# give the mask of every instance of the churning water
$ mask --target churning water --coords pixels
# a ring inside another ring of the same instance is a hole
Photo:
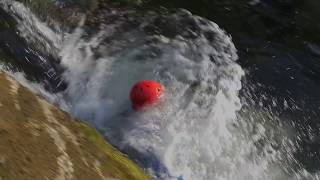
[[[235,62],[238,58],[237,51],[230,36],[216,24],[206,19],[193,15],[185,10],[178,10],[171,13],[161,14],[154,12],[140,13],[132,10],[106,9],[104,13],[106,19],[117,19],[102,23],[94,33],[87,33],[83,28],[86,16],[72,33],[64,32],[57,27],[51,28],[41,21],[19,2],[8,0],[0,0],[1,7],[14,17],[18,23],[18,29],[22,37],[32,44],[39,43],[41,51],[53,54],[59,58],[64,69],[62,76],[68,85],[65,90],[56,94],[49,94],[43,91],[41,85],[27,84],[39,93],[45,94],[48,99],[73,115],[86,121],[100,130],[111,143],[127,154],[145,169],[156,179],[176,179],[181,177],[185,180],[269,180],[302,179],[319,179],[318,175],[309,173],[300,166],[293,156],[294,151],[299,147],[291,139],[295,131],[282,123],[276,115],[265,109],[250,105],[252,101],[259,101],[260,97],[255,95],[254,85],[245,87],[248,91],[241,98],[239,92],[242,87],[242,80],[245,76],[244,70]],[[132,112],[128,97],[129,91],[134,83],[143,79],[154,79],[166,85],[166,95],[159,105],[143,112]],[[16,77],[21,80],[21,76]]]

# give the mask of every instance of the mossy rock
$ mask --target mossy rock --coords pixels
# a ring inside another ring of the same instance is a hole
[[[149,179],[140,168],[131,161],[123,154],[107,143],[96,131],[85,124],[72,118],[66,113],[58,109],[30,91],[2,72],[0,72],[0,134],[1,138],[0,145],[0,180],[41,180],[46,179],[73,180],[108,180],[112,179],[127,180],[145,180]]]

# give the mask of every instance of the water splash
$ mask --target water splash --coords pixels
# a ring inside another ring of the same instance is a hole
[[[63,39],[63,33],[60,29],[58,24],[52,21],[52,25],[50,28],[45,22],[41,22],[38,17],[37,17],[27,8],[21,3],[13,0],[0,0],[0,6],[14,17],[18,24],[19,35],[26,39],[30,43],[34,45],[39,49],[45,52],[52,54],[52,55],[57,54],[59,48],[61,48],[61,44]]]
[[[63,76],[69,85],[67,90],[61,94],[63,107],[72,114],[91,123],[103,132],[107,139],[149,170],[150,174],[159,179],[168,179],[182,175],[185,180],[209,180],[213,179],[222,180],[238,179],[242,180],[293,179],[302,179],[311,175],[304,171],[294,173],[290,177],[282,166],[282,160],[288,156],[284,153],[292,155],[289,137],[282,131],[286,128],[282,126],[277,127],[279,121],[272,113],[249,108],[243,109],[238,93],[241,88],[241,79],[244,75],[243,69],[235,62],[238,57],[230,37],[214,23],[183,10],[173,13],[162,15],[153,12],[143,15],[133,11],[121,11],[110,9],[103,13],[106,19],[113,19],[116,15],[116,21],[111,21],[101,25],[99,31],[91,37],[83,37],[87,34],[82,28],[84,20],[72,34],[67,35],[52,30],[42,23],[21,4],[14,1],[0,0],[1,4],[7,10],[22,18],[19,22],[19,31],[26,29],[30,32],[22,35],[28,40],[46,42],[49,47],[53,46],[58,49],[58,54],[61,58],[61,63],[66,69]],[[167,88],[166,98],[157,106],[145,112],[132,112],[128,100],[129,89],[137,81],[143,79],[154,79],[163,83]],[[161,162],[168,171],[153,166],[148,163],[150,155]],[[274,148],[274,144],[287,148]],[[160,169],[163,173],[155,172]],[[24,11],[24,15],[18,14]]]
[[[131,25],[132,29],[128,30],[119,36],[117,29],[121,30],[124,26],[128,27],[128,21],[124,20],[102,26],[100,34],[86,42],[82,37],[81,27],[72,35],[61,53],[63,63],[68,69],[66,76],[71,84],[66,95],[72,105],[72,112],[79,117],[89,120],[105,132],[105,136],[114,144],[124,150],[134,148],[141,155],[149,156],[150,150],[166,166],[171,174],[175,177],[182,175],[184,179],[240,179],[268,179],[269,175],[266,172],[269,160],[250,161],[250,154],[254,145],[241,136],[240,132],[232,126],[237,123],[237,112],[242,107],[237,93],[241,87],[241,78],[245,73],[235,61],[237,57],[236,50],[230,38],[215,24],[199,17],[193,16],[185,10],[165,16],[149,16],[140,20],[143,24]],[[130,107],[128,103],[128,91],[135,82],[142,79],[155,79],[163,83],[167,88],[166,98],[159,106],[146,112],[138,113],[130,112]],[[101,58],[95,59],[94,55],[100,53]],[[169,178],[164,175],[157,175],[157,178]],[[162,26],[170,20],[172,24]]]

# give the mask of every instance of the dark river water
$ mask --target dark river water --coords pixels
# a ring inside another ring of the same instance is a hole
[[[238,62],[244,70],[246,75],[242,78],[242,88],[239,96],[243,103],[243,109],[238,113],[243,116],[254,108],[267,112],[278,119],[283,126],[289,127],[294,132],[291,139],[297,147],[293,154],[294,158],[298,163],[294,164],[287,172],[289,174],[297,168],[303,168],[312,173],[320,172],[320,32],[320,1],[316,0],[228,0],[221,1],[215,0],[150,0],[137,7],[137,11],[157,10],[165,8],[173,9],[184,8],[196,15],[206,18],[216,23],[230,35],[238,51],[239,58]],[[66,69],[59,65],[60,61],[59,57],[40,51],[21,36],[17,29],[17,23],[11,14],[0,8],[0,57],[7,69],[24,72],[28,80],[41,82],[47,90],[53,93],[64,91],[68,85],[60,75]],[[263,142],[257,142],[257,146],[263,146]],[[319,178],[314,175],[314,179]]]

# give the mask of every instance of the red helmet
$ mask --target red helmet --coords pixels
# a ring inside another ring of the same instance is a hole
[[[132,103],[132,106],[134,110],[139,110],[155,104],[157,103],[163,94],[165,89],[163,85],[155,81],[151,80],[142,80],[135,84],[131,90],[130,94],[130,98]]]

